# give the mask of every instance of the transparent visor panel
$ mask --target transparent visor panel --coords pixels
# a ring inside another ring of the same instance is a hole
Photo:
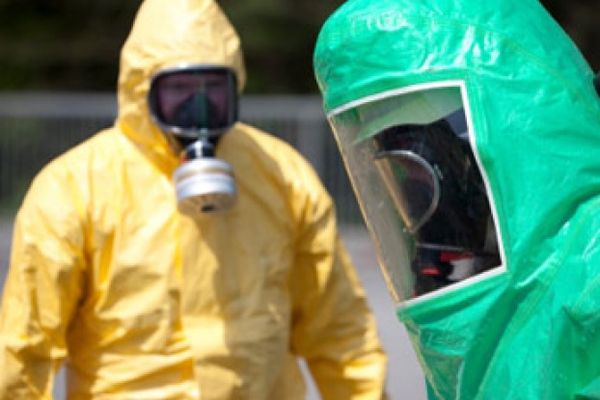
[[[206,68],[200,67],[196,68],[188,68],[165,71],[154,77],[150,88],[149,101],[152,114],[159,124],[168,130],[177,133],[192,131],[216,131],[224,129],[232,125],[237,120],[237,92],[235,75],[230,69],[218,67]]]
[[[395,95],[362,103],[331,115],[329,119],[371,235],[390,290],[398,302],[431,293],[472,277],[500,265],[497,235],[485,185],[469,141],[468,125],[461,97],[461,90],[459,86],[433,89]]]

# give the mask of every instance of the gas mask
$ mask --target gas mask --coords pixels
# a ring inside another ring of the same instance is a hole
[[[174,151],[179,152],[181,164],[176,170],[173,177],[180,212],[193,216],[228,210],[233,204],[236,197],[236,189],[232,167],[228,163],[215,157],[218,141],[237,120],[238,115],[238,99],[236,77],[230,68],[215,66],[184,66],[177,68],[162,70],[152,78],[149,94],[149,105],[151,114],[155,122],[162,130]]]
[[[351,179],[372,236],[377,243],[378,255],[389,287],[397,301],[407,300],[437,291],[477,276],[501,264],[496,232],[486,188],[476,157],[471,148],[467,119],[459,87],[446,87],[405,93],[400,92],[371,97],[333,111],[329,118],[349,170]]]

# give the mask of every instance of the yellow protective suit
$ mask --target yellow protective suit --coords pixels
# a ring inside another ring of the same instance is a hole
[[[206,0],[147,0],[142,6],[122,53],[119,87],[119,115],[116,123],[47,165],[35,179],[17,216],[10,266],[0,317],[0,400],[51,398],[53,375],[66,357],[69,399],[269,399],[304,399],[304,387],[295,357],[304,357],[324,399],[375,399],[381,397],[385,363],[372,316],[347,255],[337,236],[333,204],[312,169],[289,145],[239,122],[220,141],[216,155],[232,165],[239,194],[233,210],[195,220],[178,213],[171,175],[179,163],[160,131],[151,122],[146,101],[150,78],[158,69],[182,63],[209,63],[234,67],[243,86],[244,72],[238,36],[214,2]]]

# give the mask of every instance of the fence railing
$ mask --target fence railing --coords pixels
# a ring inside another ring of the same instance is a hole
[[[0,214],[10,214],[15,211],[33,177],[49,160],[92,135],[101,129],[112,125],[116,114],[116,96],[108,93],[0,93]],[[322,111],[320,99],[316,96],[246,96],[241,99],[240,116],[242,121],[247,122],[283,139],[299,150],[312,164],[335,200],[338,216],[342,223],[361,223],[358,208],[336,146]]]

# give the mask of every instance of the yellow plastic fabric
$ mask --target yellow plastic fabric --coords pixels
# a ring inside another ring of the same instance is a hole
[[[149,77],[158,69],[184,62],[229,65],[236,70],[243,86],[244,72],[238,36],[213,1],[149,0],[142,4],[131,34],[122,51],[119,85],[119,116],[114,127],[101,132],[47,165],[36,177],[16,218],[10,267],[0,313],[0,400],[51,398],[53,376],[66,357],[69,399],[303,399],[305,390],[295,356],[305,357],[324,399],[380,399],[386,361],[362,289],[338,235],[332,202],[311,167],[289,145],[240,122],[220,140],[216,156],[233,165],[239,200],[231,211],[194,220],[178,212],[171,176],[178,162],[162,135],[151,122],[146,105]]]

